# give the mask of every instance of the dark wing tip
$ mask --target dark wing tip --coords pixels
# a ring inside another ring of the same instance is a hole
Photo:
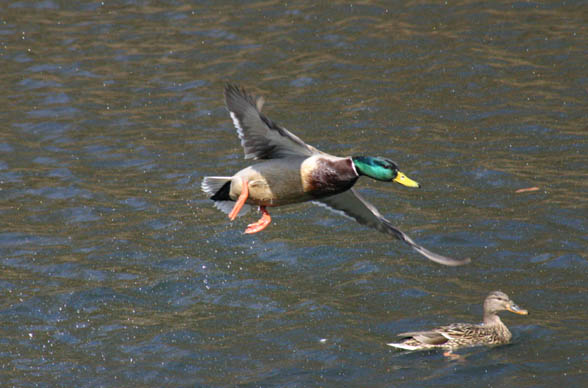
[[[421,254],[430,260],[439,264],[449,266],[460,266],[465,265],[471,262],[471,258],[459,259],[452,258],[434,253],[421,246],[417,244],[410,244],[413,249]]]
[[[229,111],[242,110],[249,105],[255,109],[259,111],[257,102],[258,98],[248,93],[245,88],[238,85],[229,83],[227,82],[225,85],[225,102],[227,107]]]
[[[430,260],[439,264],[450,266],[459,266],[467,264],[471,262],[471,258],[460,259],[456,259],[448,257],[432,252],[420,245],[413,241],[408,235],[396,228],[386,219],[381,216],[378,217],[385,226],[388,233],[393,234],[397,238],[410,246],[414,250]]]
[[[472,261],[470,258],[461,259],[457,259],[433,253],[434,252],[427,251],[427,255],[425,255],[428,259],[437,263],[448,266],[460,266],[468,264]]]
[[[232,94],[241,95],[245,95],[247,94],[245,90],[239,85],[237,84],[233,84],[229,82],[228,82],[226,83],[225,84],[225,96],[228,96]]]

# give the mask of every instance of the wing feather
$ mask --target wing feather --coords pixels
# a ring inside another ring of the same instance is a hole
[[[469,258],[461,260],[451,258],[434,253],[428,250],[415,242],[406,234],[393,226],[390,221],[383,217],[377,209],[360,195],[354,188],[345,192],[318,200],[328,207],[341,212],[354,219],[361,224],[376,229],[381,232],[391,235],[407,244],[413,249],[430,260],[443,265],[452,266],[457,266],[469,263]]]
[[[263,99],[248,94],[244,89],[227,83],[225,90],[225,101],[244,150],[246,159],[271,159],[295,156],[310,156],[321,151],[308,145],[295,135],[275,123],[260,112],[263,104]]]
[[[432,345],[440,345],[446,343],[449,339],[441,333],[436,331],[418,331],[416,332],[411,332],[399,333],[398,336],[404,338],[412,338],[417,341],[423,344]]]

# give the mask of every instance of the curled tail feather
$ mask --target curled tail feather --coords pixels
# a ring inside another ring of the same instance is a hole
[[[201,184],[201,189],[212,198],[214,196],[228,183],[229,188],[230,190],[230,183],[233,177],[212,176],[204,177],[204,178]],[[223,200],[230,200],[228,197]]]
[[[228,215],[231,211],[235,203],[229,196],[232,177],[209,176],[211,177],[204,177],[200,188],[214,201],[214,206],[223,212]],[[237,216],[241,216],[247,213],[252,206],[245,204]]]

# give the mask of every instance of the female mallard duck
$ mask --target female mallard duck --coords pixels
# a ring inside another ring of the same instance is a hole
[[[500,291],[493,291],[486,298],[484,302],[483,324],[457,323],[437,328],[430,331],[406,332],[397,335],[406,339],[399,343],[388,343],[387,345],[406,350],[419,350],[435,348],[442,348],[447,350],[444,354],[450,357],[452,351],[459,348],[482,345],[495,345],[508,343],[512,336],[506,325],[501,320],[497,313],[505,310],[522,315],[528,315],[527,311],[520,308],[504,293]]]
[[[249,225],[244,233],[255,233],[264,229],[271,221],[267,208],[302,202],[311,201],[347,215],[362,224],[392,235],[429,259],[441,264],[454,266],[468,263],[470,259],[458,260],[436,254],[415,243],[409,236],[392,226],[390,222],[381,215],[377,209],[352,188],[361,175],[381,181],[393,181],[408,187],[421,187],[418,183],[405,176],[391,160],[368,156],[338,157],[323,152],[307,144],[290,132],[276,124],[260,112],[263,104],[263,98],[255,98],[244,90],[229,84],[225,89],[226,105],[237,131],[247,159],[263,160],[230,176],[205,177],[201,187],[215,202],[216,207],[227,214],[231,220],[246,213],[250,205],[257,205],[262,213],[261,220]]]

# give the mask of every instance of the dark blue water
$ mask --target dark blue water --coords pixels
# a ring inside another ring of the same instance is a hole
[[[586,386],[587,261],[586,257],[588,90],[584,2],[501,2],[486,4],[464,1],[431,6],[417,2],[384,4],[247,2],[109,2],[19,1],[0,4],[0,57],[2,72],[0,151],[0,381],[2,386],[292,386],[458,386],[476,380],[476,386],[517,387]],[[237,82],[266,97],[265,113],[309,143],[337,155],[372,154],[393,158],[404,172],[424,185],[420,191],[362,178],[356,187],[392,222],[430,250],[457,257],[472,257],[470,266],[450,268],[431,263],[396,241],[308,203],[274,210],[272,225],[253,237],[242,233],[257,213],[231,222],[199,191],[202,176],[231,174],[247,165],[221,95],[226,81]],[[479,322],[486,293],[500,288],[531,313],[528,317],[501,314],[514,336],[509,346],[463,350],[464,362],[449,361],[439,352],[406,353],[385,346],[398,333],[461,321]],[[539,190],[515,193],[531,186]]]

